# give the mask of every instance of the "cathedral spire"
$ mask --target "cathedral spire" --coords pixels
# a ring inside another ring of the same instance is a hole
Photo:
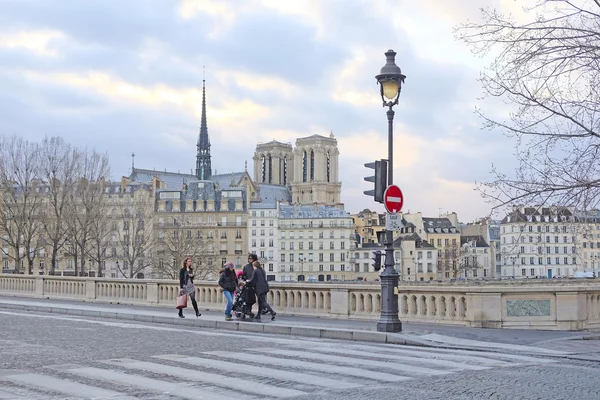
[[[210,179],[211,173],[211,166],[210,143],[208,134],[206,112],[206,100],[205,81],[203,78],[202,105],[200,130],[197,145],[196,175],[197,179],[206,180]]]

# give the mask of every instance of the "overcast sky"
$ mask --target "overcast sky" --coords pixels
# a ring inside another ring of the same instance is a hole
[[[384,52],[390,47],[397,52],[397,63],[407,77],[395,114],[395,183],[404,190],[406,212],[423,212],[427,217],[454,210],[465,223],[488,214],[490,208],[475,190],[475,182],[489,179],[492,162],[508,173],[514,168],[513,143],[499,133],[481,130],[474,106],[491,107],[478,101],[481,91],[477,78],[484,64],[453,38],[452,27],[468,18],[478,19],[478,7],[488,4],[503,10],[516,7],[514,1],[485,0],[312,0],[178,0],[0,0],[0,132],[37,140],[48,134],[61,136],[73,144],[87,146],[109,154],[115,180],[131,172],[131,153],[135,152],[135,167],[186,172],[195,168],[196,143],[200,120],[203,69],[206,65],[208,121],[213,167],[219,173],[243,171],[245,159],[251,172],[255,144],[275,140],[294,143],[296,138],[333,131],[339,143],[342,197],[346,209],[354,213],[366,208],[383,210],[362,193],[370,185],[362,179],[368,172],[363,163],[387,157],[387,121],[374,77],[385,62]]]

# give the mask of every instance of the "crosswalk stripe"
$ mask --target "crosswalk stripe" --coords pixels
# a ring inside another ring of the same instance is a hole
[[[282,398],[303,395],[308,393],[299,390],[283,388],[277,386],[254,382],[248,379],[241,380],[230,376],[217,374],[168,365],[127,359],[114,359],[102,361],[110,365],[117,365],[124,368],[143,371],[171,376],[196,382],[202,382],[218,386],[222,386],[228,389],[239,391],[243,393],[250,393],[268,397],[277,397]]]
[[[476,363],[481,365],[498,367],[496,366],[507,366],[512,364],[506,361],[478,356],[465,355],[449,353],[433,353],[416,350],[400,348],[389,349],[387,348],[378,348],[374,346],[362,345],[353,345],[349,348],[367,351],[377,357],[390,355],[391,353],[401,355],[411,355],[423,358],[431,358],[453,360]]]
[[[267,364],[273,366],[301,368],[314,371],[339,374],[368,379],[391,382],[396,382],[410,380],[410,377],[395,375],[385,373],[350,367],[338,366],[333,366],[329,364],[322,364],[296,360],[292,360],[266,356],[257,354],[235,353],[219,351],[207,352],[202,354],[214,355],[225,358],[229,358],[252,363]]]
[[[200,400],[200,399],[215,400],[221,400],[226,397],[234,395],[234,393],[227,393],[211,391],[210,389],[193,387],[191,385],[183,383],[175,383],[122,372],[90,367],[75,367],[74,368],[60,370],[75,375],[93,379],[123,384],[129,386],[129,385],[160,392],[163,394],[168,394],[187,399]]]
[[[396,346],[385,346],[384,348],[375,348],[380,351],[391,352],[395,352],[402,351],[406,348],[421,352],[426,352],[437,356],[446,354],[459,355],[478,356],[495,360],[510,360],[510,362],[519,361],[517,362],[538,363],[555,363],[557,360],[553,360],[521,355],[475,350],[449,349],[405,346],[401,349]]]
[[[198,357],[192,357],[177,355],[163,355],[154,357],[157,358],[198,366],[214,368],[245,374],[258,376],[287,381],[294,381],[303,384],[308,384],[335,389],[348,389],[360,387],[362,385],[351,382],[335,379],[331,379],[321,376],[302,373],[285,371],[271,368],[248,366],[229,362]]]
[[[21,399],[25,399],[27,398],[23,396],[15,393],[0,389],[0,399],[5,400],[12,400]]]
[[[135,398],[118,392],[57,378],[42,374],[24,373],[5,376],[0,377],[0,380],[6,380],[15,383],[22,384],[73,396],[83,399],[93,399],[98,400],[102,399],[119,400],[127,400]]]
[[[430,359],[419,357],[414,357],[397,355],[381,354],[376,354],[368,352],[355,350],[343,349],[328,348],[326,352],[339,354],[366,357],[376,357],[381,359],[384,358],[390,360],[408,362],[414,362],[418,363],[429,364],[454,370],[482,370],[487,369],[487,367],[471,365],[457,362],[435,359]]]
[[[270,354],[274,354],[298,357],[316,360],[325,361],[349,365],[362,365],[376,368],[397,370],[412,376],[420,374],[427,375],[440,375],[449,374],[451,371],[443,371],[435,369],[410,365],[399,364],[390,362],[384,362],[347,357],[338,356],[331,354],[325,354],[326,349],[322,349],[319,353],[309,353],[304,351],[284,350],[277,349],[271,350],[267,349],[262,351]]]

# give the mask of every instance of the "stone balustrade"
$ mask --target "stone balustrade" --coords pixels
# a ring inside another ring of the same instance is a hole
[[[435,284],[430,282],[403,284],[399,285],[399,318],[404,322],[415,322],[476,327],[567,330],[576,330],[600,328],[600,282],[595,280],[565,281],[547,280],[530,284],[499,281],[482,284]],[[151,280],[12,275],[0,275],[0,295],[7,295],[139,305],[174,307],[176,297],[179,292],[178,282],[170,280]],[[287,314],[352,319],[370,319],[376,321],[379,317],[381,306],[380,286],[376,284],[324,283],[290,283],[270,282],[271,290],[268,296],[269,303],[279,312]],[[223,311],[225,300],[216,282],[201,281],[196,284],[196,295],[200,308]]]

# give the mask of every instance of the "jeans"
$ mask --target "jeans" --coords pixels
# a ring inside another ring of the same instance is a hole
[[[227,303],[225,311],[225,315],[227,316],[231,316],[231,312],[233,304],[233,302],[234,292],[227,291],[223,291],[224,294],[227,300]]]

